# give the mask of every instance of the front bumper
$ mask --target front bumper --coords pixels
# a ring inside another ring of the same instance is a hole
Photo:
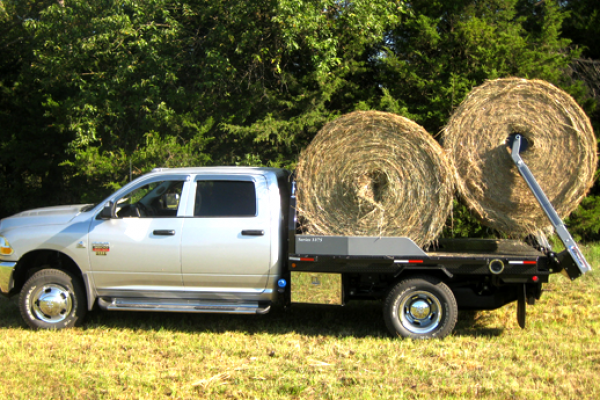
[[[0,294],[7,296],[14,286],[14,282],[13,275],[14,269],[17,263],[15,262],[0,262]]]

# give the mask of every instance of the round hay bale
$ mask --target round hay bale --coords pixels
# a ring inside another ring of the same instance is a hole
[[[325,125],[302,154],[296,171],[298,186],[298,207],[304,233],[322,235],[365,236],[406,236],[422,246],[436,239],[442,228],[451,209],[453,194],[453,175],[442,148],[421,126],[405,118],[392,114],[374,111],[358,111],[343,116]]]
[[[562,219],[567,216],[578,206],[592,185],[597,162],[596,141],[589,119],[580,107],[567,93],[544,81],[509,78],[489,81],[474,89],[454,113],[443,131],[444,148],[457,173],[456,180],[458,191],[467,205],[484,224],[511,235],[522,235],[547,232],[552,226],[512,161],[506,144],[508,136],[520,133],[528,142],[529,148],[520,154]]]

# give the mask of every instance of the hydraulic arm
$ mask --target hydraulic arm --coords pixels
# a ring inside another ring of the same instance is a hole
[[[531,191],[546,214],[557,234],[565,246],[565,250],[557,255],[559,265],[571,280],[573,280],[591,270],[590,266],[581,252],[577,244],[574,240],[556,211],[539,185],[528,167],[521,157],[520,152],[525,150],[527,146],[527,140],[517,133],[516,135],[510,137],[509,143],[511,150],[511,156],[513,161],[517,167],[519,172],[529,187]]]

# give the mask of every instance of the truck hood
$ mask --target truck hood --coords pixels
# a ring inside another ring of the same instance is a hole
[[[3,219],[0,223],[0,228],[3,230],[14,227],[21,226],[50,225],[62,225],[67,224],[83,211],[91,210],[91,205],[79,204],[81,205],[68,205],[40,208],[21,212],[10,217]]]

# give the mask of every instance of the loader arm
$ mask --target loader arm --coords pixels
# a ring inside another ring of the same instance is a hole
[[[520,156],[523,141],[527,145],[526,139],[518,134],[510,137],[508,143],[511,149],[511,157],[521,175],[547,216],[554,228],[556,233],[565,246],[565,250],[557,255],[558,264],[572,281],[573,280],[586,273],[592,270],[588,263],[560,217],[537,182],[535,178],[526,164]]]

